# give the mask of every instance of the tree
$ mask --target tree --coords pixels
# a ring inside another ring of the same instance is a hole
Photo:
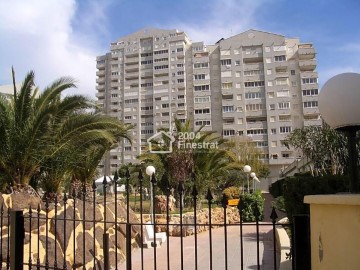
[[[148,152],[143,154],[138,158],[146,164],[153,164],[157,169],[159,180],[165,174],[171,186],[176,189],[180,181],[184,183],[185,191],[185,196],[190,196],[194,183],[200,194],[204,194],[207,187],[211,187],[218,188],[221,182],[226,176],[229,170],[240,170],[240,167],[236,163],[233,155],[226,148],[221,148],[225,141],[213,132],[203,132],[202,127],[193,132],[189,120],[184,123],[177,119],[174,119],[176,133],[172,134],[175,140],[173,144],[172,153],[152,153]],[[160,185],[165,192],[165,182]],[[169,140],[168,136],[164,136],[163,141]],[[158,149],[162,149],[160,144]]]
[[[341,133],[331,128],[325,123],[321,126],[309,126],[294,130],[285,140],[285,144],[288,148],[291,146],[300,151],[312,160],[314,164],[312,167],[312,174],[320,175],[329,174],[342,174],[347,166],[348,154],[346,137]]]
[[[124,125],[116,119],[94,113],[95,103],[80,95],[61,97],[63,91],[76,86],[72,78],[64,77],[55,81],[40,94],[34,83],[35,75],[31,70],[26,76],[18,92],[14,83],[14,96],[9,100],[0,100],[0,179],[3,185],[28,185],[31,178],[35,182],[41,181],[46,188],[52,192],[58,191],[61,184],[66,177],[81,177],[84,181],[84,177],[91,177],[95,167],[95,163],[87,163],[87,154],[96,152],[97,161],[101,153],[116,145],[119,138],[124,137],[129,138],[127,132],[130,127]],[[13,72],[13,81],[15,77]]]

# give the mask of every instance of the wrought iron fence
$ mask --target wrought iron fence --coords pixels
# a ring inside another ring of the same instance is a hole
[[[220,205],[222,213],[221,221],[213,222],[213,206],[215,202],[210,188],[206,196],[207,220],[199,220],[199,209],[196,207],[200,198],[195,185],[192,191],[191,221],[184,219],[188,216],[181,202],[179,206],[178,219],[175,223],[169,208],[169,201],[171,194],[169,185],[166,192],[166,210],[162,215],[156,214],[154,202],[151,214],[144,214],[143,177],[140,170],[139,176],[140,208],[138,213],[133,212],[130,206],[129,172],[126,176],[127,191],[124,199],[116,191],[120,181],[114,178],[115,193],[111,196],[107,191],[109,184],[104,176],[102,197],[98,195],[94,183],[90,197],[84,184],[80,190],[74,190],[71,195],[64,193],[60,200],[57,196],[52,200],[45,198],[42,204],[35,209],[31,207],[20,211],[14,211],[3,201],[0,207],[1,212],[0,221],[0,260],[4,269],[128,269],[246,269],[249,265],[249,251],[254,259],[251,263],[251,269],[279,269],[279,256],[275,233],[276,226],[284,226],[277,223],[278,215],[273,207],[269,222],[261,222],[258,207],[255,207],[255,222],[247,223],[242,221],[242,203],[240,199],[237,211],[240,221],[229,223],[229,207],[226,199],[222,198]],[[151,181],[153,191],[151,200],[155,202],[157,181],[153,174]],[[184,195],[184,185],[180,182],[177,190],[180,203]],[[176,227],[178,235],[174,244],[169,232]],[[264,238],[268,243],[267,247],[263,247]],[[293,269],[298,269],[293,261]],[[189,246],[188,238],[193,239]],[[205,228],[207,232],[199,232]],[[162,217],[161,224],[158,217]],[[252,247],[246,245],[251,242]],[[204,258],[204,249],[207,253]]]

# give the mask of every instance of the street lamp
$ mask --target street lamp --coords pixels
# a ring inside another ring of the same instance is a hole
[[[146,173],[150,178],[150,215],[152,224],[154,222],[153,217],[153,189],[151,181],[151,177],[155,174],[155,167],[150,165],[146,167]]]
[[[350,169],[350,193],[359,193],[359,180],[357,167],[358,163],[358,154],[356,148],[356,133],[360,128],[360,74],[354,73],[344,73],[335,76],[328,80],[323,87],[319,95],[318,104],[320,112],[325,122],[333,128],[337,130],[345,132],[348,138],[348,148],[350,163],[349,161]]]
[[[249,165],[245,165],[243,169],[244,173],[245,172],[247,176],[247,190],[249,193],[249,174],[251,171],[251,167]]]

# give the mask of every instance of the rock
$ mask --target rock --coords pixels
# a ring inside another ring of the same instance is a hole
[[[154,209],[155,207],[155,213],[160,214],[166,213],[167,209],[167,197],[164,195],[159,195],[155,196]],[[176,202],[175,198],[171,195],[169,197],[168,209],[169,207],[169,212],[171,212],[175,210],[175,202]]]

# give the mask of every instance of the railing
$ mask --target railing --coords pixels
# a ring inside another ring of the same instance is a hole
[[[230,207],[225,197],[219,202],[215,202],[212,192],[208,190],[206,197],[207,211],[192,206],[190,213],[185,213],[184,205],[180,202],[176,221],[174,215],[170,215],[169,203],[171,196],[169,184],[166,193],[166,207],[161,224],[154,202],[150,215],[145,213],[147,201],[143,199],[144,192],[143,177],[140,171],[139,176],[139,214],[135,215],[130,206],[130,192],[126,193],[126,199],[121,199],[118,193],[108,194],[110,184],[116,187],[120,185],[119,180],[109,183],[103,178],[103,196],[97,196],[96,185],[92,187],[90,195],[86,185],[73,190],[72,194],[64,194],[62,198],[47,198],[35,209],[31,208],[18,211],[12,211],[4,201],[1,205],[0,228],[0,259],[3,269],[136,269],[245,269],[279,269],[279,248],[275,239],[275,227],[281,225],[277,223],[278,215],[273,207],[269,222],[261,222],[258,207],[254,208],[255,222],[243,222],[243,205],[240,199],[237,209]],[[177,188],[178,202],[184,201],[184,183],[180,182]],[[199,205],[200,199],[195,185],[191,194],[193,206]],[[156,202],[157,184],[155,177],[151,177],[151,183],[153,191],[151,201]],[[231,211],[237,213],[238,222],[229,221]],[[130,175],[126,174],[126,190],[130,190]],[[216,203],[221,207],[216,213],[213,208]],[[177,227],[177,237],[168,237],[174,232]],[[200,212],[205,212],[206,218],[200,219]],[[214,220],[221,213],[221,220]],[[144,248],[146,242],[149,249]]]

